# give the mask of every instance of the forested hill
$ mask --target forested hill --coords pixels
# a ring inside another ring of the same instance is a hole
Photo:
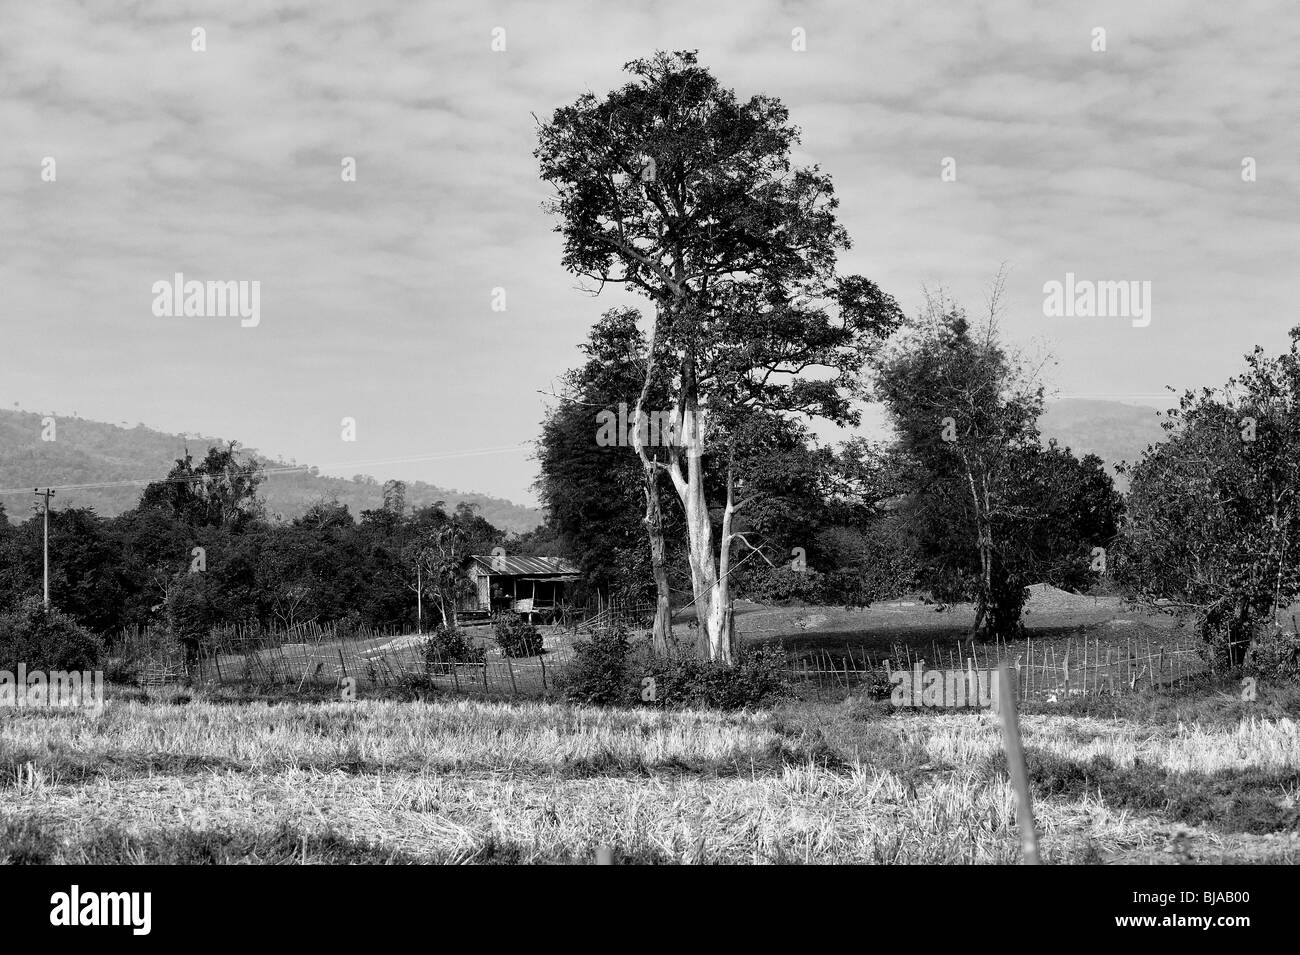
[[[127,427],[75,417],[57,417],[56,441],[42,441],[42,415],[14,410],[0,410],[0,489],[27,489],[27,493],[2,494],[0,500],[12,522],[22,521],[31,513],[31,487],[59,486],[121,482],[120,486],[57,491],[55,506],[92,506],[101,516],[114,516],[135,506],[146,482],[164,477],[187,447],[197,463],[211,446],[225,444],[220,438],[183,436],[156,431],[141,424]],[[269,516],[289,520],[301,515],[314,500],[335,499],[348,506],[353,515],[382,505],[382,484],[371,477],[340,478],[296,471],[269,475],[259,489]],[[497,528],[522,533],[541,525],[541,512],[500,498],[446,489],[419,481],[407,482],[406,502],[412,508],[444,500],[449,510],[463,501],[478,505],[478,513]],[[259,460],[272,468],[289,464],[250,450]]]

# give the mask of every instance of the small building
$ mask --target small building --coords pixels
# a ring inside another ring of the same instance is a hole
[[[535,617],[550,618],[557,612],[564,601],[567,587],[579,579],[578,568],[563,558],[492,555],[473,555],[465,559],[464,568],[474,587],[473,595],[463,610],[492,613],[510,611],[527,615],[530,621]]]

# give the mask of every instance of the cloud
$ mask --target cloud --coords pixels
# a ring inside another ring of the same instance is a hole
[[[117,8],[55,1],[10,9],[0,41],[0,279],[12,319],[0,365],[0,401],[226,435],[303,460],[367,460],[516,443],[534,438],[549,384],[579,359],[576,348],[601,310],[635,300],[615,292],[592,300],[561,267],[533,158],[534,121],[588,89],[601,93],[624,81],[623,62],[659,49],[700,48],[702,61],[738,93],[779,95],[805,133],[801,155],[833,174],[855,248],[844,260],[915,308],[922,283],[941,281],[973,307],[1001,261],[1012,264],[1007,332],[1056,340],[1062,391],[1130,393],[1223,380],[1254,341],[1279,348],[1295,292],[1297,110],[1299,17],[1285,2],[1211,5],[1107,3],[1070,11],[1033,4],[671,3],[617,6],[580,3],[397,4],[143,3]],[[1155,320],[1149,329],[1043,319],[1040,285],[1065,273],[1154,281]],[[261,280],[263,324],[152,318],[150,284],[177,271],[198,278]],[[520,456],[393,467],[392,474],[528,499],[532,465]],[[338,443],[338,417],[358,417],[358,444]],[[1247,154],[1259,160],[1259,181],[1242,183],[1239,164]],[[41,157],[57,158],[58,182],[40,182]],[[943,156],[957,160],[958,181],[939,181]],[[491,289],[507,288],[508,311],[490,311]],[[356,158],[357,182],[340,181],[342,157]],[[490,51],[494,26],[507,29],[507,52]],[[790,50],[793,27],[807,30],[808,52]],[[192,28],[207,29],[207,52],[190,50]],[[1095,26],[1107,28],[1107,52],[1089,49]]]

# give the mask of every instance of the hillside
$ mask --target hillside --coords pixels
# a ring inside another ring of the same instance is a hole
[[[1113,466],[1123,461],[1135,463],[1148,446],[1163,441],[1166,435],[1160,424],[1166,419],[1153,408],[1108,401],[1077,399],[1064,399],[1048,403],[1038,422],[1043,441],[1055,437],[1060,445],[1067,446],[1080,457],[1089,452],[1102,458],[1120,490],[1126,489],[1128,480],[1114,473]]]
[[[131,428],[74,417],[57,418],[57,441],[41,441],[41,414],[0,409],[0,490],[19,489],[27,492],[0,494],[11,523],[27,518],[33,498],[29,489],[38,485],[56,487],[121,482],[118,486],[61,490],[56,495],[57,506],[93,507],[101,515],[114,516],[134,507],[146,482],[162,478],[187,449],[198,461],[210,446],[224,443],[219,437],[185,437],[159,432],[139,424]],[[353,515],[382,505],[382,484],[371,477],[342,478],[299,471],[270,475],[260,488],[269,516],[290,520],[302,514],[311,501],[334,498],[347,505]],[[524,532],[541,524],[541,512],[499,498],[441,488],[421,481],[408,482],[406,501],[411,508],[442,501],[451,509],[463,501],[478,505],[478,513],[495,526],[513,532]],[[247,449],[271,468],[289,463]]]

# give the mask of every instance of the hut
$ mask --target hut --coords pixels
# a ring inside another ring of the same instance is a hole
[[[511,611],[527,616],[530,621],[537,617],[547,621],[555,617],[564,601],[567,586],[579,579],[577,567],[562,558],[494,555],[471,555],[465,559],[464,570],[474,586],[472,597],[462,609],[473,615],[489,615],[500,612]]]

